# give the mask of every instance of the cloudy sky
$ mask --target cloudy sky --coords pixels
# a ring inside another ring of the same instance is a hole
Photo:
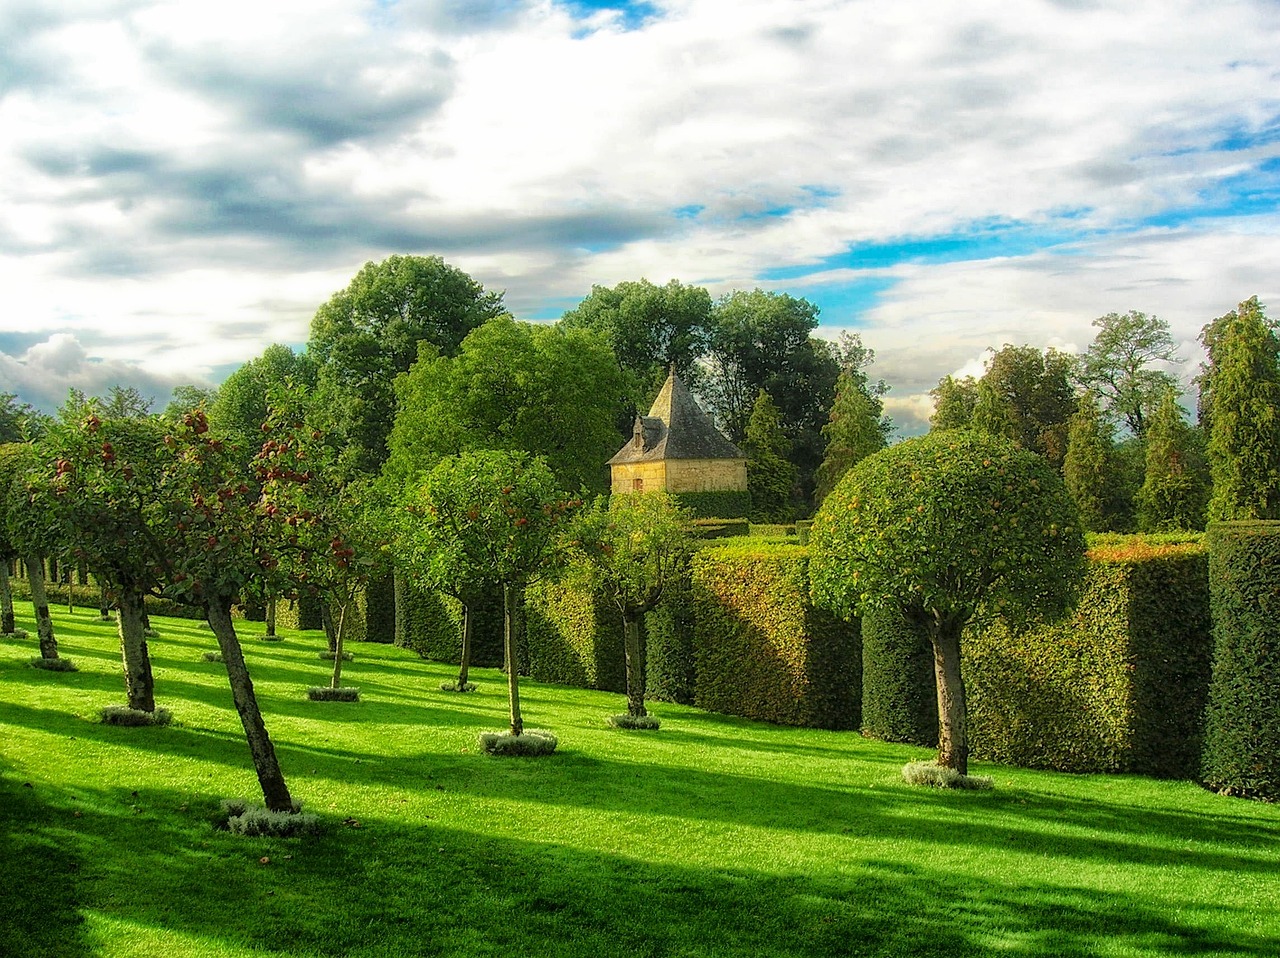
[[[1202,356],[1195,337],[1203,324],[1253,294],[1280,311],[1280,3],[1256,2],[996,0],[658,0],[636,4],[521,0],[0,0],[0,389],[48,409],[73,385],[95,394],[118,382],[164,401],[175,383],[213,383],[273,342],[304,343],[313,311],[367,262],[395,253],[438,254],[505,298],[517,318],[555,319],[597,285],[644,277],[705,285],[715,294],[758,286],[803,296],[821,306],[822,335],[853,329],[879,354],[874,373],[891,383],[892,415],[907,431],[927,413],[927,391],[944,373],[980,371],[985,348],[1010,343],[1083,350],[1099,315],[1136,309],[1167,319],[1181,344],[1187,380]]]

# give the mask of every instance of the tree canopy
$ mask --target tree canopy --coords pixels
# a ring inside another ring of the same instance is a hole
[[[786,522],[793,516],[793,498],[797,477],[796,466],[787,458],[793,446],[782,430],[778,411],[768,393],[762,390],[758,394],[741,448],[747,458],[748,489],[751,499],[751,519],[758,522]]]
[[[1092,325],[1099,330],[1093,342],[1081,359],[1078,375],[1080,382],[1098,394],[1108,415],[1115,421],[1123,424],[1131,434],[1140,438],[1145,435],[1147,422],[1167,391],[1177,388],[1177,380],[1169,372],[1151,367],[1156,363],[1176,363],[1178,359],[1168,323],[1155,316],[1136,311],[1125,314],[1111,313],[1094,320]]]
[[[1076,397],[1072,382],[1074,358],[1066,354],[1052,349],[1042,351],[1032,346],[1006,345],[990,357],[983,376],[979,379],[971,426],[979,431],[1012,439],[1023,448],[1040,454],[1060,471],[1065,456],[1069,421],[1076,408]]]

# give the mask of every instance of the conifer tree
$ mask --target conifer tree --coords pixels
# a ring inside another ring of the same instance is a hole
[[[1140,531],[1149,532],[1203,529],[1209,489],[1202,451],[1196,429],[1186,422],[1174,390],[1169,390],[1153,414],[1148,418],[1146,428],[1146,465],[1144,482],[1138,495],[1138,517]]]
[[[1110,426],[1103,418],[1095,394],[1089,391],[1078,399],[1077,410],[1069,422],[1068,442],[1064,462],[1064,478],[1068,491],[1074,500],[1079,511],[1082,525],[1086,531],[1100,531],[1107,528],[1110,502],[1114,485],[1111,464],[1112,439]]]
[[[747,454],[748,486],[752,502],[751,519],[760,522],[783,522],[792,517],[791,500],[797,480],[797,467],[787,458],[791,450],[791,444],[782,430],[778,409],[766,391],[760,390],[747,426],[743,450]]]
[[[1210,520],[1254,518],[1280,518],[1280,338],[1255,297],[1240,304],[1237,309],[1204,328],[1203,339],[1210,352],[1202,389],[1211,396],[1208,458],[1214,491],[1208,508]]]
[[[868,456],[886,447],[892,424],[883,416],[883,405],[880,398],[884,390],[883,383],[871,387],[861,370],[847,368],[841,372],[837,382],[835,398],[828,423],[821,431],[827,444],[824,459],[817,472],[816,500],[819,505],[849,469]]]

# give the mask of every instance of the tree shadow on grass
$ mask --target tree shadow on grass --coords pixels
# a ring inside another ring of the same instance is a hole
[[[180,793],[151,791],[127,801],[110,794],[81,794],[82,817],[72,820],[66,800],[26,812],[30,838],[69,866],[93,848],[111,849],[96,860],[91,873],[52,890],[63,896],[63,921],[72,920],[76,907],[130,924],[132,935],[173,931],[206,952],[364,958],[406,955],[671,956],[798,956],[913,955],[934,958],[1015,953],[1030,958],[1113,954],[1274,956],[1280,943],[1236,908],[1192,903],[1170,915],[1137,890],[1105,893],[1079,886],[1013,884],[996,875],[966,876],[924,866],[873,859],[847,861],[817,874],[682,866],[648,860],[642,834],[628,853],[538,841],[536,821],[529,821],[529,840],[491,837],[390,816],[366,818],[356,830],[329,820],[327,833],[312,839],[246,839],[214,832],[202,821],[209,809],[187,807]],[[49,954],[85,955],[84,949]]]

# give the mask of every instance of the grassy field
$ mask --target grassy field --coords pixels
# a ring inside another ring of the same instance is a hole
[[[96,722],[100,707],[124,701],[116,636],[89,611],[56,615],[60,647],[81,669],[65,675],[27,668],[36,641],[0,642],[0,956],[21,956],[592,956],[1014,955],[1018,956],[1280,955],[1280,807],[1219,798],[1189,783],[974,767],[997,780],[994,792],[939,792],[902,785],[900,766],[928,753],[841,733],[775,727],[658,703],[658,733],[621,732],[604,724],[624,704],[621,696],[524,682],[525,721],[558,733],[561,749],[549,759],[497,759],[477,751],[476,734],[505,723],[505,684],[497,672],[477,670],[478,692],[462,697],[437,690],[454,672],[392,647],[359,644],[345,674],[364,699],[356,704],[307,702],[303,690],[327,680],[320,633],[287,633],[280,644],[260,641],[260,625],[246,625],[243,640],[263,708],[292,790],[325,824],[318,837],[273,840],[235,837],[210,825],[222,797],[260,798],[221,665],[199,661],[214,637],[197,623],[157,619],[161,637],[152,641],[158,702],[175,713],[169,728],[121,728]],[[34,631],[29,606],[19,606],[20,625]]]

